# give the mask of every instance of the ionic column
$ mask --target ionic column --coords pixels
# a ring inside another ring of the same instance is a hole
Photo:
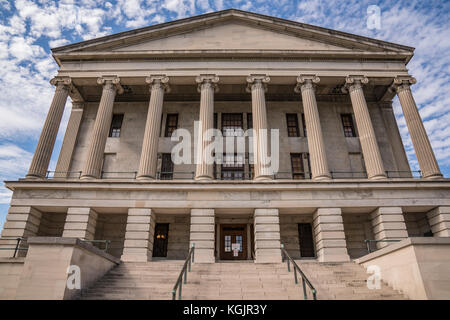
[[[397,92],[409,132],[416,154],[423,178],[427,178],[431,179],[436,178],[442,178],[442,173],[441,173],[424,126],[410,88],[410,85],[416,83],[416,79],[412,77],[398,77],[394,79],[392,87]]]
[[[315,94],[314,84],[320,81],[319,77],[312,75],[302,75],[297,78],[297,85],[295,89],[297,93],[301,92],[302,96],[303,107],[308,135],[307,136],[312,175],[312,179],[317,180],[327,180],[331,178],[328,166],[327,159],[323,137]]]
[[[384,168],[379,148],[377,142],[366,101],[364,95],[362,85],[368,83],[368,78],[363,76],[348,76],[346,79],[345,91],[349,91],[359,134],[360,142],[369,179],[382,179],[386,178],[386,174]]]
[[[137,179],[143,180],[148,179],[155,179],[157,167],[157,156],[160,128],[163,104],[164,92],[169,90],[168,84],[169,78],[162,75],[155,75],[147,78],[146,81],[150,86],[151,97],[150,99],[145,130]]]
[[[72,104],[72,109],[70,117],[67,126],[64,138],[58,160],[55,171],[54,177],[62,178],[66,178],[75,177],[69,173],[70,167],[73,154],[83,114],[84,106],[84,102],[75,102],[75,100]]]
[[[252,93],[252,106],[253,128],[254,132],[253,139],[254,165],[254,172],[255,170],[254,180],[270,180],[273,178],[267,167],[268,162],[266,158],[268,149],[267,119],[265,99],[265,92],[267,89],[267,84],[270,80],[269,76],[261,75],[252,75],[246,78],[248,83],[247,91]]]
[[[70,91],[71,79],[67,77],[55,77],[49,82],[57,87],[41,133],[27,176],[27,178],[44,178],[46,175],[56,139],[67,98]]]
[[[92,133],[89,147],[86,162],[82,174],[81,179],[99,178],[102,168],[105,146],[112,119],[114,100],[117,92],[122,93],[123,89],[120,85],[120,79],[116,77],[101,77],[103,78],[98,78],[97,83],[103,86],[103,91],[97,114]]]
[[[195,180],[206,180],[206,181],[214,179],[213,174],[213,164],[210,160],[212,159],[212,155],[208,155],[206,151],[209,144],[211,143],[210,138],[206,134],[208,130],[213,129],[214,121],[214,92],[218,90],[217,84],[220,79],[214,75],[201,75],[196,78],[196,82],[198,83],[198,90],[201,94],[200,107],[199,128],[197,146],[197,160]]]

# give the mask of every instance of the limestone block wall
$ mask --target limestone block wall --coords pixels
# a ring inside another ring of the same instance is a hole
[[[0,300],[11,300],[15,298],[17,289],[23,269],[24,263],[24,258],[9,259],[7,258],[0,258]]]
[[[365,245],[364,239],[373,240],[374,236],[371,223],[369,214],[342,214],[343,218],[345,237],[347,245],[348,255],[353,259],[358,258],[367,254],[368,253],[366,243]]]
[[[110,240],[111,242],[109,248],[107,252],[112,255],[116,257],[120,258],[123,252],[123,248],[125,237],[126,226],[127,218],[127,214],[99,214],[97,220],[96,230],[95,235],[95,240]],[[102,243],[99,248],[104,248]]]
[[[106,156],[103,171],[118,172],[132,172],[138,170],[148,106],[148,102],[116,102],[114,106],[114,114],[123,113],[124,115],[120,138],[108,138],[105,149]],[[349,153],[360,156],[362,162],[361,151],[358,138],[348,138],[344,137],[340,113],[352,113],[351,103],[318,101],[319,113],[330,171],[352,171],[365,168],[356,166]],[[307,140],[303,132],[301,116],[303,109],[301,101],[267,101],[268,128],[279,129],[280,141],[280,172],[291,172],[290,153],[297,153],[308,152]],[[391,171],[408,169],[407,161],[401,141],[392,127],[391,113],[387,112],[375,103],[368,103],[370,113],[377,137],[385,168]],[[173,146],[178,143],[164,136],[167,114],[178,113],[178,127],[187,129],[194,138],[194,122],[199,116],[199,102],[183,102],[165,101],[163,108],[162,124],[159,142],[158,153],[170,153]],[[81,171],[87,155],[89,140],[98,108],[98,103],[86,103],[70,171]],[[248,128],[246,114],[251,112],[251,101],[215,101],[214,112],[218,114],[218,128],[221,126],[221,113],[243,113],[244,130]],[[286,123],[286,113],[297,113],[299,124],[300,137],[288,137]],[[191,172],[195,171],[195,165],[181,164],[174,167],[175,172]],[[130,174],[111,174],[107,177],[134,177]],[[183,178],[190,177],[188,173],[177,177]],[[194,156],[193,144],[191,150],[192,160]]]
[[[64,225],[66,220],[66,213],[50,213],[42,212],[41,220],[37,234],[37,236],[60,237],[61,237],[64,229]]]
[[[404,217],[407,230],[409,238],[410,237],[420,237],[424,236],[424,234],[431,231],[431,228],[429,222],[428,223],[427,213],[404,213]]]
[[[280,234],[281,242],[284,246],[288,253],[292,258],[297,259],[301,258],[300,251],[299,237],[298,228],[298,223],[312,223],[312,215],[300,215],[284,214],[280,214],[279,218],[280,220]]]
[[[190,222],[190,218],[189,215],[157,215],[156,219],[156,223],[169,223],[168,242],[167,255],[167,259],[186,259],[189,251]]]

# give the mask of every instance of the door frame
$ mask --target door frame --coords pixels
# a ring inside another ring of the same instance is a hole
[[[235,260],[247,260],[248,258],[248,245],[247,241],[249,240],[247,236],[247,224],[234,224],[230,223],[230,224],[225,223],[219,225],[219,249],[218,256],[219,260],[226,260],[230,261]],[[225,228],[229,228],[232,227],[238,228],[243,227],[242,236],[242,257],[238,257],[234,258],[227,257],[226,258],[224,249],[225,245],[224,240],[224,235],[225,233],[223,229]]]

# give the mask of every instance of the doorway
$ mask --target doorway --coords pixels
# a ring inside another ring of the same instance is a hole
[[[300,255],[302,258],[305,257],[315,257],[314,240],[313,238],[312,227],[311,223],[299,223],[298,226],[299,241],[300,249]]]
[[[169,228],[169,224],[167,223],[157,223],[155,226],[155,230],[153,248],[153,257],[167,257],[168,236]]]
[[[220,259],[225,260],[247,260],[247,224],[237,225],[225,224],[220,226]]]

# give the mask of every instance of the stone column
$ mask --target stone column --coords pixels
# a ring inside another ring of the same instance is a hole
[[[281,251],[280,232],[279,213],[278,209],[255,209],[254,214],[255,254],[255,263],[281,263]]]
[[[55,77],[49,82],[57,87],[41,133],[27,176],[27,178],[44,178],[46,175],[56,139],[64,109],[70,91],[71,79],[67,77]]]
[[[252,114],[254,135],[253,136],[254,168],[254,180],[270,180],[273,178],[267,166],[268,162],[266,158],[268,149],[268,135],[267,128],[268,130],[265,97],[265,92],[267,89],[267,84],[270,80],[269,76],[261,75],[252,75],[246,78],[248,83],[247,91],[252,93]]]
[[[317,180],[329,180],[331,177],[328,166],[327,159],[323,137],[315,94],[314,84],[319,82],[320,78],[314,75],[302,75],[297,78],[297,85],[295,89],[297,93],[301,92],[302,96],[303,107],[308,135],[307,136],[312,175],[312,179]]]
[[[116,92],[120,94],[124,91],[120,85],[120,79],[116,77],[102,77],[97,80],[98,84],[103,85],[103,90],[91,137],[87,157],[81,178],[86,179],[99,178],[102,168],[105,147],[112,119],[114,101],[116,94]]]
[[[149,105],[145,130],[137,179],[141,180],[152,179],[156,179],[157,163],[157,155],[163,105],[164,92],[169,90],[168,84],[169,78],[163,75],[154,75],[147,78],[146,81],[150,86],[151,95]]]
[[[197,160],[195,180],[202,180],[206,181],[213,180],[213,163],[209,163],[213,159],[212,156],[207,154],[207,147],[211,142],[211,138],[206,133],[209,129],[213,129],[214,121],[214,92],[218,90],[217,84],[220,79],[214,75],[201,75],[196,78],[196,82],[198,83],[198,91],[201,93],[200,108],[199,128],[197,144]]]
[[[408,237],[407,230],[403,214],[401,207],[380,207],[372,212],[370,216],[371,221],[375,240],[401,240]],[[382,248],[393,243],[385,242],[377,242],[377,248]]]
[[[318,208],[313,215],[313,229],[315,241],[315,248],[318,261],[323,262],[342,262],[350,260],[347,249],[343,222],[341,208]]]
[[[78,178],[78,175],[76,175],[69,173],[72,158],[83,114],[84,102],[72,102],[72,109],[70,117],[67,126],[63,142],[59,156],[55,171],[54,177],[63,178],[69,178],[74,177]]]
[[[89,240],[94,240],[95,232],[97,221],[98,215],[93,209],[84,207],[72,207],[67,209],[67,214],[62,237],[73,238],[77,238]]]
[[[215,219],[214,209],[191,209],[190,241],[190,247],[195,243],[194,259],[196,263],[215,263],[214,248],[214,241]]]
[[[421,118],[410,88],[410,85],[416,83],[416,79],[412,77],[398,77],[394,79],[393,88],[397,92],[412,142],[414,147],[423,178],[435,179],[436,178],[442,178],[442,173],[441,173]]]
[[[152,259],[155,226],[155,215],[152,211],[152,209],[142,208],[129,208],[128,213],[126,231],[125,235],[124,248],[121,260],[128,262],[145,262],[153,260]]]
[[[348,76],[346,79],[346,85],[344,90],[349,92],[355,116],[357,128],[359,133],[360,142],[369,179],[382,179],[386,178],[386,172],[385,172],[380,152],[371,120],[369,112],[363,91],[363,84],[368,84],[368,78],[363,76]]]
[[[428,212],[427,215],[428,221],[430,225],[433,236],[440,237],[450,237],[450,207],[445,207],[441,206],[434,209]]]
[[[11,206],[9,209],[8,214],[1,233],[1,237],[6,238],[12,238],[36,236],[38,232],[41,220],[42,214],[41,212],[34,208],[29,206]],[[14,248],[17,243],[16,239],[11,241],[0,241],[0,248],[3,247]],[[13,257],[14,251],[12,250],[0,250],[0,257]],[[17,255],[18,257],[25,256],[25,251],[19,251]],[[22,242],[20,248],[26,248],[27,244]]]

